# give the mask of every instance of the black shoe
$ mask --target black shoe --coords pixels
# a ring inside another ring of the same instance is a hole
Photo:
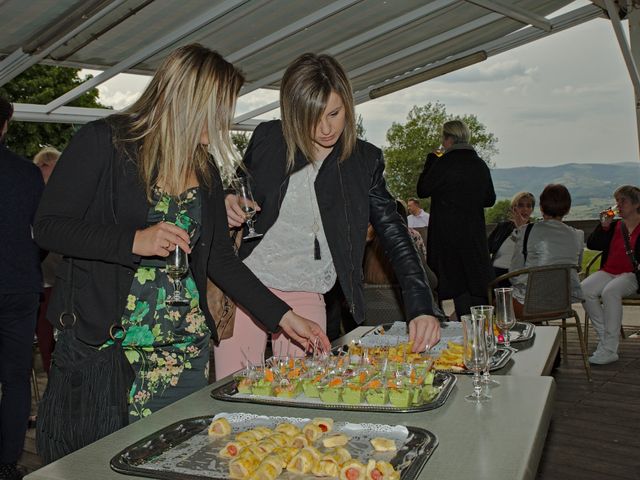
[[[26,473],[21,467],[16,467],[18,466],[14,463],[10,464],[0,464],[0,480],[22,480]]]

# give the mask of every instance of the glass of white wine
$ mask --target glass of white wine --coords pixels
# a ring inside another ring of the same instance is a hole
[[[245,176],[241,178],[238,178],[236,184],[237,194],[240,206],[245,216],[248,229],[248,234],[242,238],[246,240],[260,237],[263,235],[255,231],[253,218],[256,212],[255,207],[255,203],[251,189],[250,182]]]
[[[183,287],[182,288],[181,278],[187,273],[189,266],[187,253],[178,246],[177,244],[174,249],[171,251],[166,259],[166,273],[172,280],[174,288],[174,292],[165,300],[166,304],[174,306],[183,305],[188,305],[189,301],[182,293]]]

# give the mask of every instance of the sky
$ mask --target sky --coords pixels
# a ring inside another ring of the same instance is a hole
[[[362,116],[367,140],[379,146],[386,145],[386,133],[394,121],[403,124],[412,106],[435,102],[443,103],[447,111],[455,115],[474,114],[498,139],[498,153],[492,157],[497,168],[525,166],[546,166],[570,163],[611,163],[639,161],[637,129],[632,85],[610,22],[603,19],[596,19],[586,23],[490,58],[486,61],[360,105],[355,108]],[[147,77],[120,75],[99,87],[101,101],[116,108],[122,108],[135,100],[148,81]],[[277,92],[264,92],[239,101],[237,114],[259,106],[264,99],[277,100]],[[267,119],[277,117],[277,110],[260,117]]]

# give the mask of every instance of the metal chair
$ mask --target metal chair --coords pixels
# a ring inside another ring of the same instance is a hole
[[[603,252],[600,252],[591,259],[580,274],[581,281],[583,280],[592,273],[592,269],[594,269],[596,262],[600,261]],[[622,298],[622,306],[640,306],[640,294],[636,293]],[[585,309],[584,325],[585,333],[585,344],[588,345],[589,328],[588,330],[589,314]],[[621,324],[620,331],[620,335],[624,340],[626,337],[624,328]]]
[[[375,326],[388,323],[392,323],[396,321],[405,321],[405,314],[401,292],[399,285],[387,284],[364,284],[365,318],[364,326]]]
[[[31,381],[33,392],[34,397],[37,404],[41,398],[38,384],[37,380],[37,376],[35,368],[35,359],[36,361],[38,347],[37,338],[34,338],[32,349],[32,362],[31,377]]]
[[[493,301],[493,288],[503,281],[519,275],[527,275],[527,285],[523,307],[523,314],[518,320],[527,321],[533,323],[547,323],[552,320],[561,320],[563,356],[566,362],[568,357],[567,348],[567,339],[566,328],[575,327],[577,331],[584,365],[588,380],[591,381],[591,373],[586,346],[582,332],[579,315],[572,307],[571,286],[571,272],[578,269],[577,265],[563,264],[545,266],[527,268],[509,272],[494,279],[489,285],[488,298]],[[575,319],[574,323],[566,323],[569,317]]]

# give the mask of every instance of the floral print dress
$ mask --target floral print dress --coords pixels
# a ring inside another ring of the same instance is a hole
[[[149,415],[155,411],[205,386],[208,380],[210,331],[200,308],[199,293],[190,271],[182,278],[183,294],[189,301],[189,305],[173,306],[165,304],[165,298],[174,291],[173,283],[165,270],[165,260],[159,257],[143,259],[135,274],[122,320],[126,333],[123,343],[126,355],[136,373],[136,377],[129,394],[129,413],[131,422]],[[155,188],[152,203],[147,219],[149,226],[163,221],[177,225],[189,233],[192,247],[197,242],[200,232],[201,200],[198,186],[183,192],[177,199]]]

